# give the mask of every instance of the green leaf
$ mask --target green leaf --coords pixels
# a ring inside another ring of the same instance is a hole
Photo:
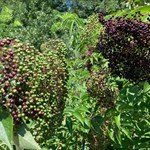
[[[96,61],[97,63],[98,61],[98,56],[97,55],[93,55],[93,56]]]
[[[150,89],[150,84],[146,81],[144,84],[143,92],[145,93],[149,91]]]
[[[138,11],[139,11],[143,14],[148,13],[150,12],[150,6],[142,6],[140,7],[139,7],[130,12],[130,14],[132,14]]]
[[[94,61],[92,56],[90,59],[91,64],[95,63],[92,61]]]
[[[85,118],[84,117],[85,127],[85,128],[89,129],[91,125],[91,123],[89,119]]]
[[[71,107],[66,107],[64,111],[64,113],[65,115],[70,114],[71,115],[74,111],[75,110]]]
[[[77,118],[82,124],[83,126],[84,124],[84,120],[82,116],[79,112],[77,112],[77,111],[73,113],[73,116]]]
[[[110,128],[108,130],[108,134],[111,140],[115,142],[114,134],[114,130]]]
[[[12,138],[13,127],[13,123],[11,115],[6,111],[1,111],[0,109],[0,140],[6,144],[9,148],[11,150],[12,150],[11,142]]]
[[[131,17],[132,14],[136,14],[134,13],[139,11],[143,14],[145,15],[142,17],[141,16],[142,21],[146,21],[145,22],[149,20],[147,19],[148,17],[149,12],[150,8],[150,6],[140,6],[142,7],[138,7],[134,9],[131,11],[130,9],[126,9],[117,11],[117,13],[111,14],[116,16],[114,17],[121,16],[122,16],[126,14],[129,15],[126,17]]]
[[[121,134],[119,129],[115,132],[116,138],[117,140],[120,145],[122,145]]]
[[[74,22],[73,20],[70,26],[70,35],[71,37],[73,30]]]
[[[128,130],[124,128],[121,128],[121,130],[131,141],[132,139],[130,135]]]
[[[100,132],[100,128],[104,120],[103,117],[99,116],[94,116],[96,117],[92,118],[91,123],[93,127],[96,132],[96,133],[100,134],[101,130]]]
[[[13,19],[12,12],[13,12],[10,8],[6,7],[3,7],[0,14],[0,22],[6,23],[12,20]]]
[[[131,11],[128,9],[123,9],[125,10],[120,10],[115,13],[114,12],[115,17],[120,16],[122,16],[129,13]],[[113,15],[113,14],[112,13],[112,15]]]
[[[71,135],[72,133],[72,122],[71,117],[66,117],[66,125],[70,133]]]
[[[138,122],[134,122],[135,125],[138,130],[141,131],[141,129],[137,123]]]
[[[54,35],[56,31],[60,29],[62,25],[61,26],[61,22],[58,22],[54,23],[51,27],[51,31]]]
[[[83,105],[79,107],[76,109],[76,111],[81,112],[88,112],[88,108],[85,106]]]
[[[18,133],[14,135],[13,140],[15,145],[20,149],[27,149],[32,150],[30,149],[35,150],[41,150],[40,146],[38,144],[35,140],[31,133],[30,132],[25,124],[24,124],[18,128],[17,132]]]
[[[148,120],[144,119],[144,120],[147,124],[148,125],[150,126],[150,122]]]
[[[118,128],[120,129],[120,113],[119,115],[114,117],[115,118],[115,122]]]
[[[13,25],[13,26],[17,27],[22,26],[22,24],[19,19],[15,19]]]

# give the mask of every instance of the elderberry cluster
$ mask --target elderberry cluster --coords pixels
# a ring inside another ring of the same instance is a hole
[[[109,83],[110,76],[109,69],[107,68],[102,68],[99,70],[93,70],[90,75],[90,77],[87,81],[87,84],[86,82],[88,92],[92,97],[96,98],[97,102],[97,104],[98,104],[103,108],[109,109],[110,108],[114,107],[115,103],[115,101],[117,93],[117,88],[114,88],[116,87],[110,84],[112,83]]]
[[[52,51],[45,51],[41,53],[33,47],[27,44],[26,45],[19,42],[18,40],[5,39],[0,42],[1,47],[0,50],[1,59],[0,64],[0,105],[3,109],[7,109],[12,115],[14,122],[15,126],[20,124],[24,122],[28,123],[33,122],[34,124],[31,131],[40,145],[43,146],[48,143],[47,140],[49,140],[54,134],[62,120],[62,112],[64,108],[65,102],[67,95],[67,90],[66,83],[68,78],[68,74],[66,66],[64,53],[61,54],[61,59],[56,50]],[[64,47],[62,47],[62,51],[65,51]]]
[[[109,60],[109,66],[111,69],[112,73],[125,78],[133,81],[138,82],[142,80],[146,80],[150,82],[150,24],[147,22],[142,22],[139,16],[143,16],[138,12],[136,13],[133,18],[126,18],[126,16],[114,18],[114,19],[111,18],[108,20],[103,19],[105,18],[103,12],[99,13],[99,20],[102,24],[104,28],[102,32],[100,33],[99,40],[96,46],[96,50],[95,51],[99,53],[102,53],[105,58]]]
[[[85,29],[81,30],[81,39],[85,41],[84,42],[85,46],[95,46],[96,42],[97,44],[97,40],[99,33],[100,27],[99,25],[98,14],[94,14],[96,13],[93,14],[87,18],[87,23],[84,28]]]
[[[42,52],[46,52],[44,51],[48,52],[51,51],[55,52],[58,56],[63,57],[66,55],[66,46],[64,42],[58,39],[48,39],[45,43],[41,44],[41,47],[40,48]]]

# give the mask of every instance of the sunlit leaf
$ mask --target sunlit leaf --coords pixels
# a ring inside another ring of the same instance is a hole
[[[41,150],[40,146],[38,144],[35,140],[31,133],[30,132],[25,124],[24,124],[17,129],[17,134],[14,134],[13,140],[15,145],[19,148],[23,149],[32,150],[30,149],[35,150]]]
[[[113,129],[108,129],[108,134],[111,140],[115,142],[114,133]]]
[[[146,83],[145,81],[143,91],[145,93],[149,91],[150,89],[150,85],[147,81]]]
[[[76,110],[76,111],[81,112],[87,112],[88,110],[88,108],[86,106],[83,105],[79,106]]]
[[[118,114],[120,115],[113,117],[115,118],[115,122],[118,128],[120,129],[120,124],[121,126],[120,122],[120,118],[121,114]]]
[[[128,130],[124,128],[121,128],[121,131],[131,140],[132,140]]]
[[[71,107],[66,107],[64,111],[64,114],[72,114],[73,111],[74,113],[74,109]]]
[[[82,124],[83,126],[84,124],[84,120],[82,116],[79,112],[75,111],[73,114],[73,116],[77,118]]]
[[[150,6],[140,6],[142,7],[138,7],[130,12],[132,14],[138,11],[139,11],[144,14],[147,13],[149,13],[150,11]]]
[[[93,64],[94,60],[92,56],[90,59],[91,64]]]
[[[11,115],[6,111],[1,111],[0,109],[0,140],[6,144],[9,148],[11,150],[12,150],[11,140],[12,140],[13,125],[13,123]]]
[[[15,19],[13,23],[13,26],[17,27],[22,26],[22,24],[19,19]]]
[[[91,124],[90,120],[86,118],[84,118],[85,126],[88,128],[90,128]]]

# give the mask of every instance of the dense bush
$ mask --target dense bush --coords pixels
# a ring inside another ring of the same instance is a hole
[[[48,1],[42,2],[41,0],[23,1],[18,0],[14,1],[9,5],[7,0],[1,2],[0,24],[1,32],[0,37],[6,37],[10,35],[16,39],[7,38],[0,40],[0,149],[4,150],[8,149],[29,149],[44,150],[53,149],[69,150],[71,149],[76,150],[80,149],[84,150],[137,149],[141,150],[149,148],[150,130],[149,122],[150,102],[150,92],[149,75],[150,71],[149,64],[150,60],[149,53],[149,24],[148,20],[149,7],[140,7],[135,10],[128,9],[114,13],[115,17],[111,14],[106,16],[100,11],[99,17],[95,13],[86,19],[81,18],[75,13],[68,12],[64,13],[51,9],[58,8],[65,10],[61,4],[69,5],[69,1],[66,2],[62,0],[52,2]],[[94,5],[99,3],[103,4],[96,8],[102,7],[110,12],[123,8],[123,6],[131,8],[146,2],[144,1],[119,1],[112,3],[115,0],[100,2],[96,0]],[[92,2],[76,1],[79,5],[89,4]],[[22,41],[27,41],[36,47],[21,43],[18,38]],[[139,12],[132,16],[137,10],[143,12],[143,17]],[[72,7],[74,12],[78,9]],[[129,13],[126,17],[122,15]],[[87,8],[91,12],[91,8]],[[87,16],[88,13],[83,15]]]

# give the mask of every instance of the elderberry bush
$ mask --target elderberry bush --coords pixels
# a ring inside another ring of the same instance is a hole
[[[27,44],[26,45],[21,43],[17,40],[7,38],[0,41],[0,105],[3,109],[7,109],[11,114],[13,118],[14,122],[14,127],[18,126],[24,122],[29,123],[33,123],[31,131],[35,137],[36,141],[41,145],[41,147],[45,146],[50,147],[49,139],[54,135],[57,129],[60,125],[62,120],[62,112],[64,108],[65,102],[67,95],[67,90],[66,83],[68,78],[68,74],[65,61],[65,47],[59,45],[59,52],[55,49],[41,53],[33,47]]]
[[[150,23],[148,22],[142,22],[140,18],[142,16],[139,11],[132,17],[134,18],[127,18],[126,16],[114,18],[115,19],[111,18],[109,20],[105,20],[105,16],[104,13],[100,12],[99,15],[99,20],[100,22],[103,26],[104,27],[100,34],[98,43],[97,43],[95,51],[99,53],[102,53],[105,58],[108,59],[112,74],[119,75],[117,76],[123,77],[132,81],[137,82],[144,80],[146,80],[150,83]]]

